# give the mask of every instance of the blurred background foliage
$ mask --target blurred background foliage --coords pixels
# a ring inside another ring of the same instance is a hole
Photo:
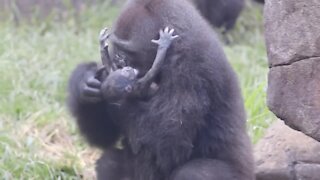
[[[0,0],[0,113],[0,177],[7,179],[94,179],[94,161],[99,155],[99,151],[88,147],[79,135],[75,124],[67,112],[65,104],[67,79],[71,71],[78,63],[90,60],[99,61],[98,33],[103,27],[112,25],[112,21],[116,18],[123,1],[109,0],[111,1],[95,0],[88,1],[78,0]],[[223,47],[232,65],[238,74],[244,96],[248,119],[248,131],[254,143],[262,136],[264,131],[275,118],[268,110],[266,106],[266,94],[268,66],[263,34],[263,7],[250,1],[246,1],[246,7],[238,21],[235,29],[226,36],[231,42]],[[226,37],[219,36],[222,40]]]

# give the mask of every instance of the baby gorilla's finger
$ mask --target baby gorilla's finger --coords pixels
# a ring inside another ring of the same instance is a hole
[[[100,32],[99,37],[101,37],[105,36],[107,31],[108,31],[108,28],[104,27],[106,28],[103,28]]]
[[[172,28],[169,32],[170,36],[171,35],[173,34],[175,30],[173,29]]]
[[[176,36],[172,36],[171,39],[175,39],[179,37],[179,35],[174,35]]]
[[[161,28],[159,31],[160,37],[164,34],[164,32]]]
[[[101,82],[95,78],[94,77],[90,77],[87,81],[87,85],[90,87],[95,88],[100,88],[101,86]]]
[[[105,28],[101,30],[99,36],[99,41],[102,47],[105,45],[105,41],[109,38],[110,34],[108,32],[108,28]]]
[[[152,43],[159,44],[159,40],[151,40]]]
[[[165,27],[164,32],[167,33],[169,32],[169,27]]]

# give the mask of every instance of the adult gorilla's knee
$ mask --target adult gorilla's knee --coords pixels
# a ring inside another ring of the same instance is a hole
[[[105,151],[101,157],[99,159],[96,164],[97,179],[100,180],[108,179],[112,180],[114,179],[118,179],[124,174],[123,169],[123,154],[122,150],[115,149],[112,149]]]
[[[190,162],[178,169],[174,172],[172,177],[171,180],[237,180],[235,173],[235,172],[232,171],[232,167],[231,167],[226,163],[222,161],[210,159],[198,159]]]

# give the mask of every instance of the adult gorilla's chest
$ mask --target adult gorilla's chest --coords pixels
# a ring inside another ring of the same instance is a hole
[[[124,137],[128,140],[129,145],[134,152],[139,150],[143,146],[154,146],[154,139],[159,138],[159,135],[162,134],[164,129],[161,129],[164,120],[161,114],[161,106],[165,104],[165,98],[161,98],[161,93],[160,93],[145,101],[138,101],[126,102],[121,109],[121,114],[123,114],[120,125],[123,132]]]

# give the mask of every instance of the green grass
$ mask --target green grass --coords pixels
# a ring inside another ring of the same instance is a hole
[[[253,142],[256,143],[262,136],[265,130],[276,118],[268,109],[266,105],[266,93],[267,85],[268,63],[265,44],[263,34],[263,22],[262,7],[247,0],[247,7],[243,12],[237,23],[237,25],[234,31],[230,33],[230,38],[233,43],[231,46],[225,46],[225,51],[232,65],[238,74],[241,85],[246,107],[248,123],[248,130]]]
[[[71,71],[79,62],[99,59],[99,54],[97,38],[100,29],[106,25],[110,25],[118,9],[102,7],[90,8],[85,13],[78,21],[71,19],[63,23],[52,23],[50,19],[30,25],[22,24],[18,28],[10,23],[4,22],[0,24],[0,113],[0,178],[9,179],[92,179],[95,160],[100,153],[96,150],[90,149],[79,135],[76,126],[69,116],[65,107],[66,87],[67,79]],[[268,69],[264,42],[261,31],[261,9],[251,6],[242,16],[236,28],[229,37],[233,43],[229,46],[225,46],[225,51],[230,61],[238,74],[244,96],[248,119],[248,130],[254,143],[262,136],[265,129],[274,118],[267,109],[265,101],[266,96],[267,74]]]

